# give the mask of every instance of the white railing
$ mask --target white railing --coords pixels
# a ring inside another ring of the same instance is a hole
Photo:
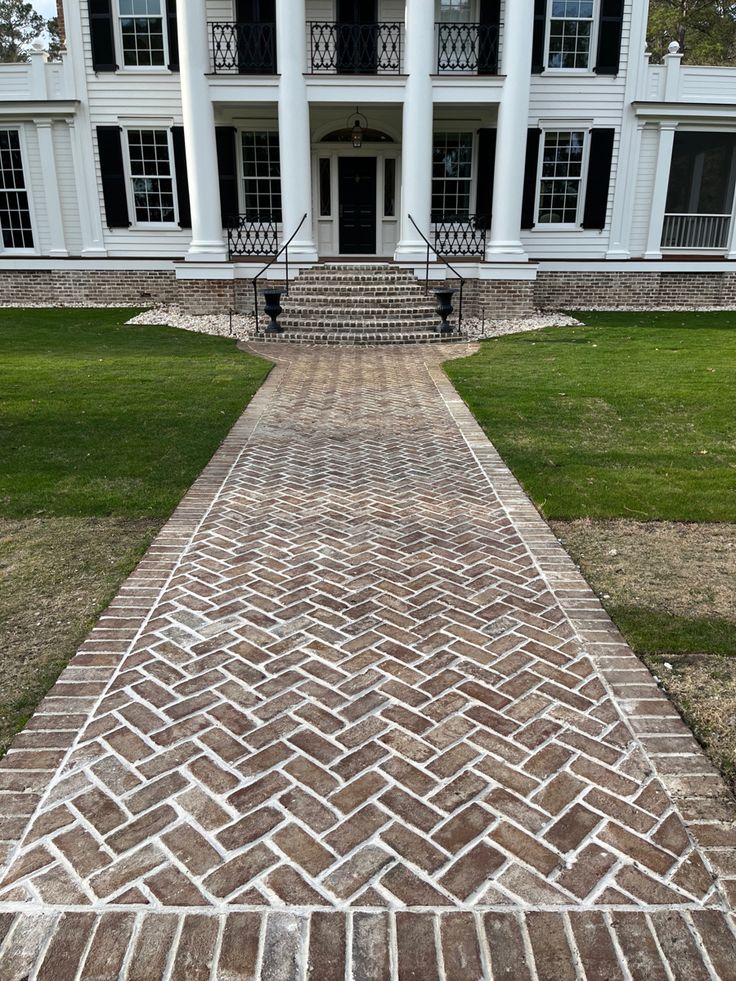
[[[665,213],[661,248],[666,249],[713,250],[724,251],[728,246],[731,216],[726,214],[685,214]]]

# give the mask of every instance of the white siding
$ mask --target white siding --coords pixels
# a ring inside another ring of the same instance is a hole
[[[573,75],[558,73],[548,73],[532,77],[529,124],[532,127],[559,119],[566,126],[580,120],[581,127],[615,128],[612,167],[612,177],[605,230],[531,230],[523,233],[522,239],[533,258],[561,258],[582,255],[593,258],[604,257],[608,248],[615,176],[621,148],[620,144],[621,126],[625,100],[626,67],[630,46],[632,0],[627,0],[625,5],[621,52],[621,71],[617,76]]]
[[[179,75],[165,70],[150,71],[128,70],[106,73],[93,73],[87,0],[81,0],[83,40],[88,76],[89,111],[92,127],[99,200],[104,225],[104,209],[101,178],[95,131],[98,125],[117,125],[122,120],[150,121],[151,125],[163,126],[182,125]],[[109,229],[104,226],[104,244],[111,256],[137,255],[142,256],[184,256],[191,237],[189,231],[178,229],[155,231],[128,229]]]

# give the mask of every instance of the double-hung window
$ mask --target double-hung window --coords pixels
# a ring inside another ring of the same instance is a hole
[[[583,178],[585,161],[586,131],[546,131],[541,150],[541,168],[538,194],[537,225],[578,225],[580,220],[580,210],[583,203]]]
[[[127,133],[132,200],[136,223],[140,225],[173,224],[177,221],[175,199],[176,199],[169,131],[165,129],[129,129]]]
[[[277,131],[243,131],[241,135],[243,174],[243,190],[244,212],[249,221],[271,221],[279,223],[282,219],[279,135]]]
[[[472,0],[440,0],[440,23],[469,23],[471,20],[472,8],[473,7]]]
[[[548,52],[546,65],[550,69],[569,69],[588,70],[590,65],[593,37],[595,0],[552,0],[548,37]]]
[[[167,57],[163,6],[164,0],[119,0],[120,28],[123,56],[123,64],[127,67],[158,67],[167,65]]]
[[[439,132],[434,134],[433,141],[432,214],[434,221],[468,217],[470,210],[473,157],[473,132]]]
[[[0,129],[0,229],[4,249],[32,249],[34,246],[29,198],[26,188],[19,131],[12,129]]]

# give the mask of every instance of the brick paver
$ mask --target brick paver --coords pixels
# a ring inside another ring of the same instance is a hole
[[[732,912],[736,879],[733,801],[669,703],[614,629],[597,601],[453,391],[439,367],[442,349],[283,350],[284,358],[0,766],[0,835],[6,866],[0,882],[0,979],[66,978],[468,981],[475,979],[736,979],[736,938]]]

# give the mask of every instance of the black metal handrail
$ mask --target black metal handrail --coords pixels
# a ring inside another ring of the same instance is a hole
[[[438,56],[438,73],[453,72],[462,72],[483,75],[494,75],[498,74],[499,27],[495,25],[476,23],[437,23]]]
[[[350,24],[331,22],[309,22],[311,61],[311,73],[329,72],[340,74],[400,74],[402,69],[403,24],[399,22],[386,23]]]
[[[407,216],[427,247],[425,277],[425,292],[429,293],[429,278],[430,252],[434,252],[437,257],[458,279],[460,283],[460,292],[458,308],[458,332],[461,332],[463,319],[462,315],[463,309],[463,296],[465,280],[458,270],[447,261],[437,250],[419,227],[411,214]]]
[[[256,335],[259,335],[259,314],[258,291],[258,281],[263,274],[277,262],[281,255],[285,253],[285,280],[286,286],[284,291],[288,296],[289,286],[289,255],[288,250],[290,245],[300,230],[307,218],[306,212],[290,237],[271,260],[260,270],[254,278],[253,282],[254,294],[254,302],[256,326]]]
[[[474,257],[479,256],[484,257],[489,223],[488,216],[470,215],[441,215],[433,218],[435,238],[435,244],[439,252],[446,255]]]
[[[271,214],[254,216],[247,214],[241,214],[230,219],[227,230],[228,234],[228,241],[229,259],[236,255],[274,255],[278,249],[278,220]]]
[[[210,22],[210,28],[213,68],[213,73],[266,74],[272,75],[277,73],[276,25],[272,23],[262,23],[252,24],[229,22]]]

